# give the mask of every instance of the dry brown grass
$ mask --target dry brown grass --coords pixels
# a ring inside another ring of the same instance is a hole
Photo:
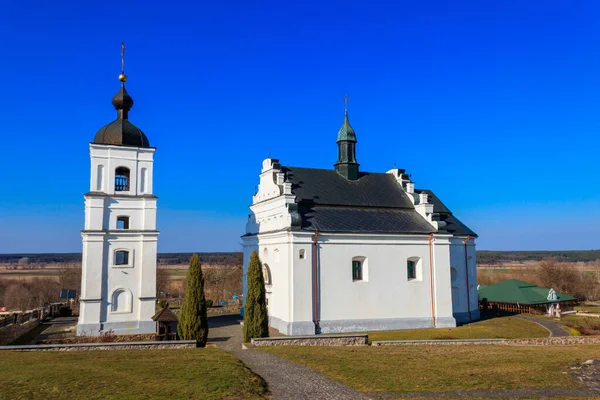
[[[581,345],[579,346],[420,346],[376,347],[263,347],[258,349],[281,356],[322,373],[364,392],[398,392],[528,388],[569,387],[579,385],[568,374],[570,366],[600,356],[600,345]]]

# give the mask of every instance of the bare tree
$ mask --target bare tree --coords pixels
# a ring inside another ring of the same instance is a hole
[[[76,290],[79,296],[81,289],[82,273],[82,269],[80,264],[68,263],[62,263],[59,267],[59,271],[58,282],[61,289]]]
[[[545,259],[540,263],[538,268],[539,278],[543,286],[552,288],[559,292],[575,297],[581,300],[590,300],[597,299],[599,294],[600,289],[597,280],[592,276],[588,276],[583,270],[579,270],[571,264],[565,263],[558,263],[553,259]]]
[[[164,267],[158,266],[157,270],[156,283],[156,292],[159,297],[165,297],[165,293],[168,292],[169,274],[168,270]]]

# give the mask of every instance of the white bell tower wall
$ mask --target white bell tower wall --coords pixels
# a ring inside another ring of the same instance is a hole
[[[159,233],[156,228],[156,207],[157,197],[153,195],[153,157],[155,149],[90,143],[91,166],[90,191],[85,196],[85,227],[82,233],[83,242],[82,265],[82,287],[80,301],[80,313],[77,335],[99,335],[109,331],[119,334],[155,333],[155,323],[151,318],[155,312],[157,240]]]

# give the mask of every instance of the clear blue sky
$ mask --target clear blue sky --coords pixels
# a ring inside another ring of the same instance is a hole
[[[82,1],[4,1],[0,15],[1,92],[0,101],[0,252],[80,252],[84,213],[83,194],[89,190],[89,144],[98,129],[116,117],[110,100],[119,88],[120,40],[126,40],[127,89],[136,102],[129,118],[146,133],[156,148],[154,188],[159,198],[159,251],[238,251],[261,162],[270,153],[285,165],[331,168],[336,158],[335,136],[343,118],[343,95],[350,94],[350,118],[358,137],[358,159],[362,170],[384,172],[396,164],[411,173],[417,187],[433,189],[454,213],[479,234],[478,249],[600,249],[600,134],[600,4],[596,1],[307,1],[234,1],[194,2],[102,1],[87,9]]]

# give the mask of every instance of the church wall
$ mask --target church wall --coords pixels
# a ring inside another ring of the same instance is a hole
[[[291,321],[293,321],[292,330],[288,334],[315,334],[315,329],[313,319],[312,280],[313,246],[312,239],[314,235],[308,232],[303,233],[295,233],[293,239],[293,247],[292,256],[290,262],[293,269],[292,282],[294,290],[292,294],[292,304]]]
[[[429,265],[429,251],[428,236],[399,238],[378,236],[349,236],[322,234],[319,238],[319,247],[321,296],[320,313],[321,329],[323,333],[343,331],[359,331],[366,330],[415,328],[432,326]],[[451,308],[447,303],[451,301],[449,288],[446,282],[438,276],[438,290],[448,292],[444,294],[438,294],[438,301],[442,301],[437,307],[438,326],[453,326],[454,322],[451,312]],[[354,257],[365,257],[364,279],[360,281],[352,281],[352,261]],[[407,262],[408,258],[417,259],[417,279],[409,281],[407,277]],[[440,258],[435,268],[446,268],[449,281],[448,255],[445,261]],[[310,286],[304,290],[310,297]]]
[[[450,252],[450,243],[448,235],[435,235],[432,242],[433,261],[435,302],[436,327],[456,326],[456,322],[453,316],[452,297],[451,271]]]
[[[451,265],[456,271],[457,278],[451,285],[456,288],[455,293],[458,298],[458,306],[454,310],[454,315],[458,322],[469,322],[469,309],[467,305],[467,279],[465,271],[464,241],[466,237],[456,237],[451,239],[450,253],[451,261]],[[471,318],[473,320],[479,319],[479,315],[477,291],[476,256],[476,248],[474,238],[467,243],[468,274]],[[455,305],[457,300],[453,300]]]
[[[260,262],[268,265],[270,272],[271,284],[266,286],[269,315],[275,325],[280,325],[290,320],[290,297],[291,290],[290,285],[289,244],[288,232],[282,232],[273,234],[261,235],[258,247]]]

